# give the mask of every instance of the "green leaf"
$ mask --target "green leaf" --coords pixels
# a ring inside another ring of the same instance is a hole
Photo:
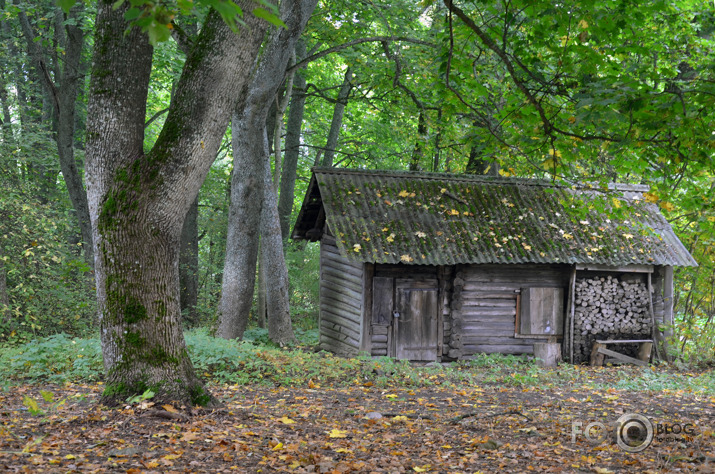
[[[41,390],[40,393],[45,402],[52,403],[54,400],[54,394],[51,392],[43,390]]]
[[[114,10],[115,10],[122,6],[122,5],[124,2],[124,0],[117,0],[113,3],[112,8]]]
[[[133,7],[126,12],[124,16],[125,20],[130,21],[131,21],[137,18],[141,15],[142,11],[139,8]]]
[[[76,2],[76,0],[57,0],[58,5],[65,13],[69,13],[70,9],[73,7]]]
[[[23,400],[23,404],[27,407],[30,414],[34,416],[43,414],[43,412],[40,408],[36,400],[26,395]]]
[[[281,27],[285,27],[285,23],[275,14],[263,8],[258,7],[258,8],[253,9],[252,14],[257,17],[261,18],[276,26]]]

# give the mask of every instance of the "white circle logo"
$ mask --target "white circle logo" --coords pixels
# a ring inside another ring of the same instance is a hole
[[[619,447],[628,452],[635,453],[643,451],[651,444],[654,434],[653,426],[649,419],[642,415],[638,414],[624,414],[616,421],[616,440]]]

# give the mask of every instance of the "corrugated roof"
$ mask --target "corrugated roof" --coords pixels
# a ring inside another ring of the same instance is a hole
[[[625,193],[616,195],[585,188],[571,188],[535,180],[477,177],[459,175],[316,168],[292,238],[305,238],[306,231],[314,225],[322,202],[330,231],[336,238],[339,250],[351,260],[364,262],[445,265],[463,263],[573,263],[613,265],[644,264],[683,266],[697,265],[656,206],[641,199],[628,199],[624,196],[642,196],[643,187],[619,187]]]

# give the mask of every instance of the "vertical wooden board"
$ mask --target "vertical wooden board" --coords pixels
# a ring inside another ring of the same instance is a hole
[[[393,309],[394,279],[385,277],[374,277],[372,287],[373,291],[372,310],[372,324],[390,324],[393,313]]]
[[[520,319],[520,327],[522,335],[559,335],[563,334],[563,302],[564,292],[562,288],[523,288],[522,295]]]
[[[536,289],[532,288],[523,288],[521,294],[520,302],[519,327],[519,334],[526,335],[533,334],[531,329],[532,325],[531,319],[532,311],[532,292]]]
[[[395,337],[395,356],[399,359],[426,361],[433,361],[437,359],[438,334],[439,291],[436,280],[425,280],[417,282],[402,279],[398,279],[396,285],[396,309],[400,314]]]
[[[370,329],[373,311],[372,305],[373,295],[373,281],[375,265],[370,263],[363,264],[363,275],[362,286],[363,294],[362,315],[360,323],[360,351],[370,352],[372,343],[370,336]]]

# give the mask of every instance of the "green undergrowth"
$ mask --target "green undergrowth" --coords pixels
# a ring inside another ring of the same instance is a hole
[[[348,359],[324,352],[314,352],[304,341],[290,348],[279,348],[265,343],[263,331],[249,331],[245,341],[231,341],[212,337],[204,330],[193,330],[185,333],[189,354],[198,373],[212,383],[238,385],[292,386],[326,387],[345,386],[405,387],[416,388],[443,387],[447,388],[498,387],[532,390],[564,390],[575,389],[674,392],[683,390],[715,396],[715,374],[714,370],[689,372],[684,369],[665,366],[643,368],[622,366],[597,368],[564,364],[552,369],[541,368],[525,357],[508,355],[480,355],[473,359],[446,364],[417,365],[384,357],[374,359],[366,356]],[[103,370],[99,339],[81,339],[59,334],[21,345],[0,347],[0,379],[5,387],[26,383],[96,383],[103,379]],[[298,336],[313,341],[316,335],[308,330]]]

